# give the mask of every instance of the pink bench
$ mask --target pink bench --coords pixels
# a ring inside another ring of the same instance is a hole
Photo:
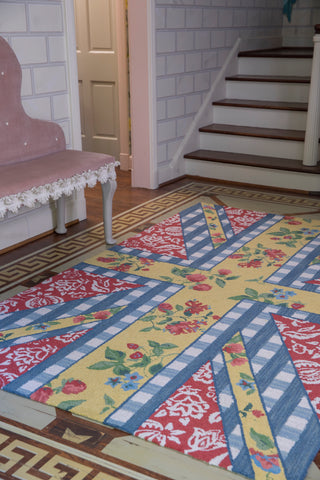
[[[56,232],[62,234],[66,232],[65,221],[65,197],[69,196],[76,190],[94,186],[98,180],[101,184],[103,200],[103,214],[105,238],[107,243],[114,243],[112,236],[112,206],[113,196],[116,189],[116,175],[115,168],[118,164],[112,156],[104,154],[73,150],[67,150],[63,131],[60,126],[53,122],[30,118],[25,112],[21,103],[21,67],[15,54],[7,42],[0,36],[0,220],[9,212],[17,213],[21,206],[33,207],[38,203],[42,204],[46,203],[51,199],[56,200],[57,210],[57,221]]]

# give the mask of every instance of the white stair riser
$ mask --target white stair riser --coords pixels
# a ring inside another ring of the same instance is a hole
[[[215,133],[208,133],[200,132],[200,149],[223,151],[226,152],[240,153],[265,156],[285,158],[296,160],[302,160],[304,143],[295,141],[274,139],[236,135],[221,134]]]
[[[232,164],[185,159],[186,174],[203,177],[278,188],[282,188],[320,192],[319,175],[310,174]],[[256,137],[200,132],[199,144],[201,149],[256,155],[285,158],[298,161],[303,161],[304,142]],[[214,105],[212,113],[213,123],[255,127],[300,130],[305,130],[307,112],[287,111],[268,109],[259,109],[248,107],[226,107]],[[226,98],[233,99],[269,101],[280,102],[300,102],[307,103],[309,98],[309,83],[230,81],[226,81]],[[300,59],[250,58],[240,57],[238,63],[238,75],[310,76],[312,59]]]
[[[232,98],[258,100],[292,102],[307,102],[309,94],[309,84],[292,84],[284,83],[262,82],[232,81],[226,81],[226,94],[227,98]]]
[[[305,130],[307,113],[294,111],[267,109],[254,108],[225,106],[213,105],[213,123],[232,124],[237,125],[270,128],[301,130]]]
[[[300,76],[311,76],[312,59],[298,58],[258,58],[250,57],[252,58],[240,57],[238,67],[238,73],[245,75],[277,75]]]
[[[297,190],[301,190],[303,185],[303,190],[315,192],[319,192],[320,188],[319,183],[319,175],[314,175],[310,174],[253,167],[245,166],[233,165],[222,163],[215,163],[189,159],[185,159],[186,174],[199,177],[231,181],[250,184]]]

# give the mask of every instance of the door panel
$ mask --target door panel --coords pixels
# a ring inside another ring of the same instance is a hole
[[[88,15],[89,19],[88,24],[89,34],[90,50],[107,50],[112,51],[113,46],[111,30],[111,25],[112,25],[110,0],[94,0],[89,2],[88,9]],[[104,28],[94,28],[95,25],[101,25],[101,21],[102,17],[104,20]]]
[[[92,95],[94,116],[93,120],[94,130],[94,137],[116,137],[115,127],[116,117],[114,101],[115,95],[114,88],[114,84],[93,83],[93,88]],[[108,105],[108,109],[104,108],[104,105]]]
[[[117,50],[115,24],[115,2],[120,0],[74,0],[76,23],[77,51],[80,98],[80,105],[82,132],[82,144],[84,150],[111,154],[118,159],[120,151],[119,128],[119,98],[117,73],[118,69],[117,60]]]

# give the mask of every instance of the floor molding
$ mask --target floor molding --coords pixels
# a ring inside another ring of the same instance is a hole
[[[312,215],[320,213],[320,199],[298,195],[266,192],[250,189],[228,186],[214,185],[210,183],[193,182],[148,201],[113,217],[113,236],[118,240],[124,235],[130,233],[134,234],[138,228],[158,219],[159,215],[164,215],[171,212],[173,208],[181,209],[185,204],[203,196],[208,196],[221,205],[235,206],[241,203],[243,208],[252,208],[257,205],[262,208],[278,210],[280,204],[283,211],[292,215]],[[71,262],[80,255],[89,255],[94,249],[105,246],[103,224],[102,222],[90,228],[61,240],[56,243],[39,250],[0,267],[0,300],[17,293],[11,290],[21,284],[24,288],[32,285],[25,284],[27,280],[39,275],[48,270],[53,270],[65,263],[66,259]],[[37,283],[42,279],[38,278]]]

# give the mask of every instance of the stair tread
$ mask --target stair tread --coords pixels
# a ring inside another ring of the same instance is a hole
[[[212,102],[212,105],[230,106],[239,107],[253,108],[270,109],[282,110],[299,111],[307,111],[308,107],[308,104],[303,102],[290,102],[270,101],[260,100],[238,99],[232,99],[227,98]]]
[[[227,76],[225,80],[232,81],[248,81],[255,82],[288,83],[310,83],[310,76],[304,76],[270,75],[272,76],[266,75],[252,75],[236,74],[238,75]]]
[[[239,166],[252,167],[256,173],[258,168],[269,169],[277,171],[316,175],[320,175],[320,160],[316,166],[309,166],[303,165],[302,161],[288,158],[266,156],[262,155],[203,149],[202,148],[184,155],[185,159]],[[229,135],[301,142],[305,141],[305,130],[300,130],[262,127],[216,123],[212,123],[200,128],[199,132],[211,134]],[[288,101],[261,100],[230,98],[223,98],[212,102],[212,105],[265,109],[307,112],[308,106],[307,102]],[[239,74],[226,77],[226,80],[242,82],[263,82],[301,85],[310,83],[310,76],[290,75]],[[266,57],[289,58],[313,58],[313,48],[300,48],[284,47],[282,48],[256,51],[240,52],[238,57]]]
[[[268,49],[262,50],[257,50],[245,51],[239,52],[239,57],[264,57],[269,58],[267,57],[276,58],[313,58],[313,47],[281,47],[279,48]]]
[[[256,155],[252,155],[210,150],[200,149],[184,155],[184,158],[188,159],[201,160],[213,162],[225,163],[238,165],[249,166],[272,169],[299,172],[303,173],[320,174],[320,166],[319,162],[316,166],[309,166],[303,165],[301,161],[293,160],[285,158],[272,157]]]
[[[305,131],[299,130],[280,129],[268,128],[254,127],[238,125],[222,124],[213,123],[209,125],[201,127],[199,130],[200,132],[209,133],[214,133],[236,135],[256,137],[279,139],[288,140],[300,141],[304,141],[305,135]]]

